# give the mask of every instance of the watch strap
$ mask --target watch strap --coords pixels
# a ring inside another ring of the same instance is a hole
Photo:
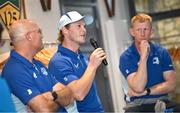
[[[148,88],[145,90],[147,91],[146,95],[150,95],[151,91],[151,90],[152,89]]]
[[[53,101],[56,101],[57,97],[58,99],[58,95],[55,91],[51,91],[51,93],[53,97]]]

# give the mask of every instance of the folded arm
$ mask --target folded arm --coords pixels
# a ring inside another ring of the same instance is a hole
[[[36,96],[29,101],[28,104],[28,105],[33,111],[38,112],[54,112],[58,110],[60,108],[58,107],[63,107],[68,105],[73,102],[74,98],[73,100],[73,94],[71,90],[69,89],[71,88],[66,87],[59,83],[57,83],[53,88],[53,90],[57,93],[58,97],[55,101],[53,99],[55,98],[53,97],[51,92],[47,92]]]

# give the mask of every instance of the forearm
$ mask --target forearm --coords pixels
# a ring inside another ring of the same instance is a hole
[[[28,102],[28,106],[35,112],[54,112],[58,110],[59,107],[60,106],[53,101],[53,97],[52,97],[50,92],[45,92],[47,93],[44,93],[35,97]]]
[[[53,97],[51,92],[47,92],[42,94],[44,98],[46,98],[47,105],[48,109],[50,109],[52,111],[57,111],[60,106],[59,104],[54,101],[53,102]]]
[[[154,86],[150,88],[151,90],[151,95],[164,94],[171,93],[175,91],[176,87],[176,83],[168,82],[167,81],[162,83],[161,83]]]
[[[175,87],[176,87],[175,83],[165,82],[158,84],[150,88],[151,92],[150,91],[150,95],[156,95],[163,94],[167,94],[175,91]],[[144,91],[140,93],[136,92],[129,88],[128,93],[129,96],[142,96],[147,94],[147,92],[145,88]]]
[[[90,64],[89,64],[87,68],[84,73],[80,79],[73,82],[69,85],[67,86],[71,86],[70,87],[73,92],[76,99],[77,100],[84,100],[82,99],[86,96],[90,89],[92,85],[96,71],[96,68]]]
[[[67,85],[70,87],[74,94],[76,99],[79,100],[83,100],[85,96],[86,96],[90,89],[92,85],[95,75],[97,69],[102,62],[102,60],[106,58],[106,54],[105,53],[102,49],[103,48],[98,48],[93,51],[93,52],[90,56],[88,65],[84,73],[79,80],[76,80],[72,82],[69,84]]]
[[[132,76],[132,79],[128,80],[128,84],[130,85],[131,89],[139,93],[142,93],[143,92],[145,87],[147,83],[147,65],[146,60],[140,60],[139,64],[138,69],[134,76]]]
[[[173,92],[176,90],[176,72],[174,70],[170,70],[170,71],[163,72],[163,75],[165,82],[163,82],[153,86],[154,87],[149,88],[152,90],[151,93],[152,95],[161,94],[165,94]]]

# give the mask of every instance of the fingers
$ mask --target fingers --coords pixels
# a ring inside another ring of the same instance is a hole
[[[102,48],[98,48],[95,50],[95,54],[93,54],[97,56],[97,58],[104,59],[106,58],[106,55]]]
[[[61,90],[61,89],[65,87],[63,84],[59,83],[55,84],[53,87],[53,91]]]
[[[58,91],[58,99],[56,101],[60,106],[64,106],[63,107],[68,105],[74,101],[73,94],[71,90],[69,89],[71,88],[65,87],[63,89]]]
[[[142,40],[140,46],[140,54],[142,58],[147,58],[149,54],[150,50],[150,46],[147,40]]]
[[[94,50],[90,57],[90,59],[89,63],[95,66],[96,67],[97,67],[101,64],[102,60],[106,58],[107,57],[106,54],[102,48],[98,48]]]

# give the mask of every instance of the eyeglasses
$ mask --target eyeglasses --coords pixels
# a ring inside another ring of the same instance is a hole
[[[26,34],[25,32],[25,35],[28,35],[34,32],[34,33],[38,33],[38,34],[42,35],[42,33],[41,29],[35,29],[30,31],[29,30]]]
[[[31,31],[30,31],[27,33],[36,32],[42,34],[42,33],[41,29],[36,29]]]

